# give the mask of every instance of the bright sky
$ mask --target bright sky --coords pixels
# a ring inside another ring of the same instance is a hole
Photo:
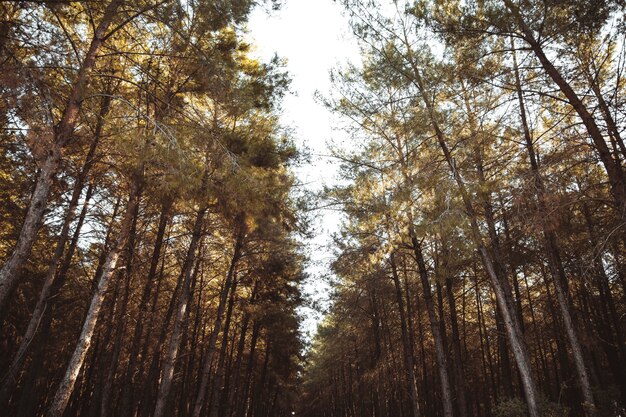
[[[337,161],[321,156],[329,153],[326,145],[331,139],[336,142],[344,140],[342,132],[333,129],[334,116],[313,98],[317,90],[325,96],[330,90],[329,70],[346,61],[358,62],[359,58],[357,43],[351,34],[347,19],[342,13],[342,7],[332,0],[287,0],[280,10],[269,15],[261,7],[253,13],[248,24],[251,39],[257,49],[256,54],[266,62],[275,54],[287,60],[287,69],[292,77],[292,89],[295,94],[287,96],[283,103],[283,123],[294,128],[296,132],[295,139],[299,146],[308,148],[313,155],[311,165],[298,169],[297,176],[310,189],[316,191],[327,185],[333,185],[337,172]],[[308,253],[313,265],[306,271],[312,276],[302,289],[314,301],[324,305],[329,289],[324,277],[328,274],[331,255],[328,246],[332,232],[338,230],[339,218],[337,214],[329,211],[315,212],[317,237],[309,243]],[[303,330],[311,336],[322,316],[319,311],[309,308],[302,308],[305,318]]]

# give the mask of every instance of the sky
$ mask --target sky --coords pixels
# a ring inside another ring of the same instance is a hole
[[[337,180],[337,161],[324,155],[329,153],[327,145],[331,141],[342,143],[346,138],[342,131],[334,128],[337,119],[315,98],[316,91],[327,96],[331,88],[329,71],[336,66],[360,60],[357,41],[352,37],[347,18],[342,13],[342,7],[332,0],[287,0],[280,10],[269,12],[259,7],[254,11],[248,23],[249,39],[255,46],[254,54],[266,62],[275,54],[287,60],[287,69],[292,78],[291,93],[283,101],[282,123],[295,130],[294,139],[299,147],[309,149],[312,155],[310,164],[297,169],[296,176],[310,191],[320,191],[324,185],[334,185]],[[310,277],[301,289],[317,305],[328,306],[329,287],[326,279],[332,257],[330,246],[332,233],[338,230],[340,221],[339,213],[329,210],[319,210],[314,213],[316,237],[307,243],[306,251],[312,262],[307,271]],[[322,317],[320,309],[305,307],[301,311],[304,317],[303,326],[305,337],[310,338]]]

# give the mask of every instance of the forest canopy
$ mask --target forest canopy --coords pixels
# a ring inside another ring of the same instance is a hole
[[[300,181],[296,167],[308,162],[303,143],[283,121],[282,102],[292,89],[288,63],[278,55],[268,61],[257,57],[246,26],[255,7],[276,11],[289,0],[139,0],[0,2],[0,416],[16,416],[353,417],[618,417],[626,415],[626,130],[624,2],[617,0],[395,0],[339,0],[362,55],[358,61],[336,67],[330,75],[332,90],[318,94],[319,102],[339,121],[345,140],[329,149],[340,168],[339,178],[316,194]],[[302,307],[312,302],[305,295],[310,269],[312,224],[323,208],[338,210],[343,222],[332,238],[331,304],[312,341],[304,336]]]

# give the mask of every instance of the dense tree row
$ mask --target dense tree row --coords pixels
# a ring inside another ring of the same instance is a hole
[[[6,416],[278,416],[291,414],[301,346],[297,311],[303,260],[294,235],[303,225],[293,202],[291,166],[298,158],[297,152],[278,120],[278,104],[289,84],[278,60],[264,64],[251,58],[241,31],[254,1],[138,1],[112,0],[104,2],[0,2],[0,127],[0,259],[0,414]]]
[[[308,416],[614,416],[623,415],[626,402],[626,207],[624,73],[625,65],[623,3],[607,1],[436,1],[394,2],[386,6],[365,0],[343,0],[361,46],[363,62],[334,73],[335,88],[327,104],[346,119],[355,144],[336,151],[343,164],[344,185],[327,191],[327,199],[341,207],[346,219],[337,239],[336,282],[332,312],[321,327],[308,357],[302,414]]]

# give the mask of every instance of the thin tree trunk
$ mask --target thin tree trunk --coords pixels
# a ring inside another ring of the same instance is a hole
[[[626,339],[622,331],[619,316],[609,283],[609,279],[602,263],[601,256],[594,256],[593,264],[596,270],[596,284],[600,297],[599,304],[604,316],[603,320],[595,320],[597,332],[601,334],[601,344],[607,354],[607,358],[616,383],[619,386],[623,402],[626,403],[626,365],[625,361],[626,355],[626,349],[624,345]],[[598,240],[592,222],[591,214],[588,206],[583,201],[582,208],[582,214],[583,214],[591,242],[594,248]],[[613,334],[612,326],[616,334]],[[587,295],[585,290],[583,295]],[[582,288],[585,288],[583,283]]]
[[[119,235],[114,246],[108,254],[103,266],[102,273],[85,319],[82,331],[66,372],[47,413],[47,417],[61,417],[66,407],[93,337],[98,318],[111,278],[116,267],[119,256],[125,245],[128,238],[135,209],[139,202],[139,197],[141,186],[141,168],[132,180],[130,195],[128,203],[120,229]]]
[[[123,391],[119,409],[120,415],[129,415],[134,393],[135,375],[138,363],[137,358],[139,352],[141,337],[143,334],[144,323],[147,312],[149,298],[157,280],[157,270],[160,258],[167,226],[169,222],[172,201],[168,199],[162,204],[156,236],[149,269],[141,299],[135,327],[129,352],[129,362],[124,380],[126,387]]]
[[[397,303],[400,316],[401,333],[405,366],[406,377],[409,385],[409,391],[412,409],[411,415],[418,417],[421,415],[420,411],[415,372],[413,352],[408,332],[406,315],[401,286],[399,278],[394,254],[391,254],[389,261],[391,266],[392,276],[395,288],[396,303]]]
[[[191,285],[192,269],[196,254],[196,250],[202,236],[204,218],[207,211],[207,206],[203,206],[198,212],[196,218],[193,230],[192,237],[181,273],[181,279],[182,283],[174,322],[174,326],[171,332],[170,341],[166,353],[161,379],[159,386],[154,414],[154,417],[161,417],[165,415],[167,402],[172,384],[181,338],[188,315],[188,306],[191,295]]]
[[[225,417],[230,417],[234,409],[234,405],[238,401],[244,400],[244,398],[239,397],[241,381],[241,366],[243,359],[246,339],[250,322],[250,312],[246,311],[242,320],[241,331],[237,349],[234,368],[232,372],[232,376],[234,379],[230,393],[224,397],[223,406]],[[248,303],[249,306],[253,306],[255,303],[258,291],[259,281],[255,280],[251,294]]]
[[[458,400],[459,416],[462,417],[467,417],[467,402],[465,392],[465,379],[463,369],[463,360],[461,350],[461,346],[460,337],[456,307],[456,301],[453,288],[453,279],[449,277],[446,280],[446,291],[447,299],[450,310],[452,344],[454,359],[454,367],[456,388]]]
[[[524,35],[524,39],[540,62],[546,73],[555,83],[568,100],[570,104],[579,116],[593,142],[594,146],[607,173],[613,196],[617,206],[620,218],[626,214],[626,182],[622,166],[619,161],[614,160],[601,131],[594,118],[578,95],[560,73],[545,54],[542,47],[525,21],[519,8],[510,0],[504,0],[506,7],[510,10],[517,21]]]
[[[190,341],[190,347],[187,356],[187,365],[185,369],[187,378],[183,378],[181,389],[181,407],[177,412],[182,416],[190,416],[192,402],[194,398],[194,390],[189,388],[196,385],[194,376],[195,366],[198,362],[196,353],[204,343],[204,328],[200,336],[201,329],[202,313],[204,305],[203,300],[203,295],[205,272],[201,267],[200,261],[206,257],[204,253],[200,252],[196,264],[194,275],[199,275],[199,283],[196,277],[193,278],[193,285],[198,287],[198,292],[195,298],[196,302],[195,315],[192,333]]]
[[[34,341],[39,340],[44,341],[48,340],[50,334],[52,322],[58,302],[58,295],[60,290],[67,278],[69,270],[72,264],[72,260],[79,241],[83,223],[87,213],[94,187],[93,182],[91,182],[87,190],[85,198],[68,250],[62,263],[59,269],[58,277],[55,281],[49,299],[49,307],[43,316],[41,330],[36,332]],[[122,197],[118,196],[114,205],[104,241],[102,254],[99,257],[95,277],[99,279],[107,248],[110,246],[113,226],[116,222],[121,203]],[[45,356],[45,349],[48,343],[31,343],[35,348],[33,354],[33,363],[30,364],[30,373],[36,374],[41,371],[37,365],[37,361]],[[35,404],[29,404],[27,407],[23,406],[20,408],[32,408]],[[94,350],[97,351],[98,341],[96,340]],[[30,402],[33,402],[33,396],[29,394]],[[42,414],[46,411],[42,409],[38,414]],[[21,413],[25,415],[31,415],[31,413]],[[90,367],[90,372],[93,368],[94,367]]]
[[[476,295],[477,311],[481,352],[485,382],[490,382],[491,390],[494,397],[494,401],[498,403],[498,391],[494,375],[494,368],[491,351],[491,343],[490,343],[485,322],[482,299],[478,282],[476,267],[474,266],[475,291]],[[490,411],[490,399],[488,394],[488,390],[485,390],[486,394],[485,403],[486,408]],[[489,372],[489,377],[487,377],[487,368]]]
[[[186,398],[186,391],[188,379],[187,376],[191,374],[192,363],[190,363],[192,359],[193,347],[194,342],[193,335],[192,336],[191,341],[189,337],[189,325],[186,325],[184,329],[181,345],[185,351],[181,356],[183,362],[181,365],[182,370],[181,381],[178,392],[179,398],[179,410],[173,409],[179,416],[188,415],[188,408]],[[190,304],[193,300],[198,282],[198,275],[200,275],[203,257],[203,249],[201,246],[198,250],[198,254],[193,269],[191,281],[191,291],[192,297],[190,300]],[[189,307],[188,319],[191,312],[191,307]],[[201,300],[198,296],[198,304],[201,304]]]
[[[453,406],[451,389],[443,337],[441,325],[439,319],[436,314],[428,271],[423,256],[420,244],[413,230],[410,230],[411,236],[412,247],[417,265],[425,301],[435,348],[436,361],[440,379],[443,408],[445,417],[449,417],[453,416]]]
[[[256,359],[256,351],[258,338],[261,326],[260,322],[256,320],[253,325],[250,346],[250,350],[246,367],[245,375],[243,380],[244,386],[240,402],[234,417],[245,417],[251,401],[250,394],[252,384],[254,363]]]
[[[210,417],[218,417],[220,410],[220,393],[222,382],[225,376],[225,361],[231,322],[238,282],[235,271],[233,274],[233,281],[230,290],[230,295],[228,303],[222,337],[222,342],[219,355],[217,362],[215,375],[211,383],[211,406],[209,414]]]
[[[108,112],[110,101],[108,96],[103,99],[93,139],[82,168],[75,182],[71,198],[66,213],[53,256],[49,263],[43,286],[18,350],[9,368],[5,374],[0,392],[0,404],[4,403],[9,393],[15,386],[17,377],[32,341],[38,329],[48,305],[55,283],[59,278],[58,270],[61,259],[65,251],[65,247],[69,237],[70,229],[84,186],[85,182],[94,163],[95,154],[102,132],[105,117]],[[85,202],[89,201],[94,186],[90,185],[85,198]],[[76,227],[79,231],[83,223],[79,219],[80,225]],[[80,216],[84,219],[82,212]]]
[[[555,232],[547,227],[543,215],[540,220],[544,238],[544,246],[546,250],[554,286],[563,321],[574,362],[583,399],[583,408],[589,417],[596,415],[595,404],[580,342],[576,330],[576,326],[572,315],[566,288],[567,278],[561,260]],[[515,48],[513,43],[513,57],[516,87],[524,136],[534,180],[535,195],[539,209],[542,215],[549,212],[544,202],[545,188],[540,172],[528,123],[518,67],[516,59]]]
[[[125,317],[127,313],[128,302],[131,289],[131,283],[133,271],[134,259],[136,245],[137,225],[139,210],[139,205],[136,205],[127,246],[127,256],[124,274],[125,278],[122,298],[116,325],[115,334],[115,339],[113,343],[113,351],[102,389],[102,395],[100,407],[100,417],[106,417],[110,414],[111,406],[111,394],[115,381],[115,377],[119,363],[119,357],[121,353],[124,335],[126,327],[126,321]]]
[[[236,233],[234,250],[229,269],[221,292],[213,328],[205,356],[198,393],[194,403],[192,417],[199,417],[204,406],[209,381],[210,373],[218,337],[222,327],[222,322],[227,302],[228,295],[233,282],[236,265],[241,255],[241,251],[243,247],[243,242],[245,231],[242,229]],[[238,228],[244,227],[239,225]]]
[[[145,366],[148,356],[148,349],[151,344],[155,345],[147,374],[143,380],[144,389],[142,397],[137,406],[141,411],[140,415],[147,417],[151,415],[156,401],[156,396],[159,386],[159,374],[161,371],[159,367],[161,358],[161,349],[158,348],[165,345],[168,337],[169,324],[174,315],[182,286],[183,280],[179,278],[174,289],[168,304],[166,313],[164,318],[161,322],[160,331],[156,342],[152,342],[152,333],[155,326],[150,325],[147,330],[138,368],[138,375],[143,375]],[[152,305],[150,317],[155,317],[157,306],[158,293],[155,291],[153,295]],[[165,257],[163,257],[160,268],[158,286],[162,284],[165,264]]]
[[[615,159],[619,160],[619,151],[622,155],[622,158],[626,158],[626,147],[619,131],[617,124],[603,95],[600,86],[598,85],[597,78],[599,74],[595,77],[590,72],[592,65],[595,69],[594,63],[583,63],[587,65],[587,78],[593,92],[598,102],[598,105],[601,111],[614,147]]]
[[[480,186],[477,194],[483,208],[489,241],[489,250],[491,251],[496,273],[503,287],[507,303],[510,308],[519,305],[514,302],[511,288],[508,278],[506,266],[503,261],[502,247],[496,226],[496,220],[492,201],[488,187],[485,171],[483,143],[476,141],[473,145],[473,154],[476,166]],[[500,311],[496,311],[497,342],[499,358],[498,364],[500,373],[498,375],[501,382],[499,385],[504,387],[504,394],[511,399],[514,395],[513,373],[512,375],[506,332]],[[463,85],[463,97],[467,112],[470,130],[473,136],[480,139],[479,129],[470,104],[468,92]],[[522,335],[524,331],[523,319],[521,308],[514,308]],[[513,272],[513,281],[517,282]]]

